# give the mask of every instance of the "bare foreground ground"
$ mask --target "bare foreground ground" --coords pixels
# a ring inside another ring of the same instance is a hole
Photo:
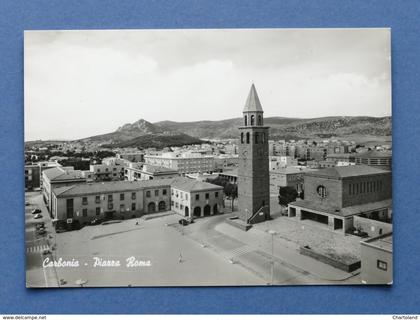
[[[133,219],[107,225],[89,226],[77,231],[55,234],[50,225],[51,223],[39,192],[31,192],[26,195],[31,205],[26,208],[27,287],[119,286],[219,286],[283,284],[287,285],[300,284],[360,284],[360,275],[347,273],[299,254],[297,248],[304,243],[325,248],[336,246],[338,251],[350,245],[352,254],[358,254],[359,240],[355,237],[342,237],[329,232],[322,232],[315,226],[305,225],[303,230],[302,225],[287,218],[281,217],[259,225],[246,232],[242,231],[227,224],[226,219],[231,213],[196,220],[193,224],[183,227],[178,224],[179,216],[175,214],[148,220]],[[35,236],[34,221],[30,211],[34,206],[42,208],[44,219],[51,235],[49,239]],[[79,261],[79,267],[42,267],[45,258],[67,261]],[[52,255],[42,256],[42,249],[54,247],[55,244],[57,249],[51,250]],[[130,257],[136,266],[127,267],[127,261]],[[273,214],[279,210],[273,197]],[[278,233],[273,237],[266,231],[274,230]],[[117,260],[120,266],[115,266]]]

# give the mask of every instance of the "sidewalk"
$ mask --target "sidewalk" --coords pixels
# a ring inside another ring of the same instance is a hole
[[[274,257],[280,260],[283,264],[292,266],[302,271],[313,275],[321,279],[331,281],[342,281],[352,277],[356,274],[345,272],[306,256],[301,255],[298,251],[298,245],[274,235]],[[272,256],[272,235],[254,228],[252,228],[246,232],[222,222],[214,228],[219,232],[236,239],[247,245]]]

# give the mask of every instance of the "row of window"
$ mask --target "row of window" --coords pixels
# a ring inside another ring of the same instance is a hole
[[[172,196],[180,197],[182,199],[188,200],[189,196],[188,197],[188,193],[181,192],[175,191],[172,189],[172,193],[171,191]]]
[[[108,203],[112,203],[113,201],[113,194],[109,194],[107,197]],[[83,205],[87,205],[88,203],[88,197],[82,197],[82,203]],[[95,203],[100,203],[101,201],[101,197],[100,195],[96,195],[95,198]],[[125,199],[125,194],[123,193],[122,192],[119,196],[120,201],[124,201]],[[137,193],[133,192],[131,194],[131,199],[134,200],[136,199],[136,194]]]
[[[188,193],[185,193],[172,190],[172,195],[176,195],[174,196],[179,197],[182,199],[188,200]],[[195,194],[195,200],[200,200],[200,194]],[[205,199],[209,199],[210,197],[210,193],[205,193]],[[218,198],[219,194],[219,192],[215,192],[214,195],[215,198]]]
[[[257,126],[258,124],[259,126],[263,125],[263,122],[262,117],[263,116],[259,115],[258,116]],[[251,115],[250,120],[250,125],[253,126],[254,126],[255,122],[255,116],[253,115]],[[249,116],[245,115],[244,120],[244,125],[247,126],[248,124],[248,117]]]
[[[256,144],[260,144],[258,143],[264,144],[265,140],[265,134],[264,132],[260,133],[259,132],[255,132],[254,137],[254,143]],[[241,136],[241,142],[242,144],[246,142],[248,145],[250,142],[250,134],[248,131],[245,135],[242,131]]]
[[[150,198],[152,193],[151,192],[149,189],[147,192],[146,190],[146,197],[149,198]],[[156,189],[158,190],[154,190],[154,194],[155,196],[159,196],[160,192],[160,190]],[[167,193],[167,189],[162,189],[162,195],[166,195]]]
[[[382,191],[383,189],[383,184],[381,180],[378,180],[374,181],[367,181],[355,183],[350,183],[349,186],[349,190],[348,190],[350,195],[355,195],[365,193],[369,193],[373,192]]]
[[[99,174],[101,171],[101,169],[99,168],[96,170]],[[109,169],[107,168],[105,168],[105,172],[109,172]],[[117,171],[117,168],[113,168],[113,171]]]
[[[174,207],[178,209],[178,208],[182,210],[184,209],[184,205],[183,204],[179,204],[178,202],[171,201],[171,206]]]
[[[70,199],[66,199],[66,209],[68,218],[72,218],[74,210],[74,199],[72,198]],[[112,210],[114,209],[113,200],[113,194],[109,194],[107,197],[108,209]],[[172,190],[172,195],[179,196],[183,199],[188,200],[188,193],[185,193]],[[88,197],[82,197],[82,205],[88,205]],[[95,195],[95,203],[101,203],[100,195]],[[125,194],[121,193],[119,196],[120,201],[125,201]],[[136,193],[132,191],[131,195],[131,199],[134,200],[136,199]],[[120,203],[120,210],[122,213],[125,209],[125,205]],[[132,212],[136,210],[136,204],[132,203],[131,208]],[[146,193],[146,197],[151,197],[151,192],[149,189]],[[167,189],[162,189],[162,195],[167,195]],[[205,193],[205,199],[210,199],[210,193]],[[195,200],[200,200],[200,194],[195,194]],[[154,190],[155,196],[159,196],[159,190]],[[220,192],[215,192],[214,195],[215,198],[218,198]],[[82,210],[87,213],[87,207]],[[95,208],[98,209],[99,207]],[[173,200],[172,203],[173,206]]]
[[[83,217],[87,217],[88,213],[88,209],[87,208],[83,208],[82,211],[82,215]],[[95,209],[95,213],[98,217],[99,216],[101,212],[101,208],[100,207],[96,207]],[[126,212],[124,203],[123,205],[122,203],[120,206],[120,211],[121,213]],[[135,211],[136,209],[136,203],[132,203],[131,206],[131,211]],[[73,216],[73,213],[68,211],[67,213],[67,217],[70,218],[74,217]],[[109,204],[108,207],[108,209],[112,210],[113,208],[113,204]]]

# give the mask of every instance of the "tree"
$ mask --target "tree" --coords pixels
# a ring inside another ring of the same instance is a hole
[[[284,207],[285,207],[291,202],[295,201],[298,195],[298,193],[295,188],[288,186],[284,186],[286,187],[280,187],[279,192],[279,197],[278,195],[279,200],[279,204]]]
[[[210,183],[224,187],[230,182],[225,178],[223,178],[219,176],[215,177],[217,178],[211,179],[206,179],[206,182]]]
[[[232,212],[234,209],[234,201],[238,196],[238,192],[237,185],[232,183],[228,181],[228,179],[219,176],[214,179],[207,179],[206,182],[207,182],[218,185],[223,187],[223,191],[226,196],[231,198],[231,204]]]
[[[226,195],[227,196],[231,198],[231,206],[232,212],[234,209],[234,201],[238,196],[238,189],[236,184],[228,183],[227,183],[224,188],[224,192]]]

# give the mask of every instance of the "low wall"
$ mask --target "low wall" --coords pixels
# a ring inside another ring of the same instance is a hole
[[[226,221],[229,225],[233,226],[240,229],[244,231],[248,231],[252,226],[253,225],[248,224],[242,220],[237,217],[233,217],[231,218],[227,218]]]
[[[361,267],[361,262],[360,260],[349,264],[331,258],[315,251],[310,248],[306,247],[300,247],[300,254],[307,256],[308,256],[317,260],[324,263],[347,272],[351,272]]]
[[[380,221],[365,218],[357,216],[354,216],[353,221],[353,225],[355,229],[361,229],[362,231],[367,233],[369,237],[375,237],[384,234],[392,232],[392,224]]]

